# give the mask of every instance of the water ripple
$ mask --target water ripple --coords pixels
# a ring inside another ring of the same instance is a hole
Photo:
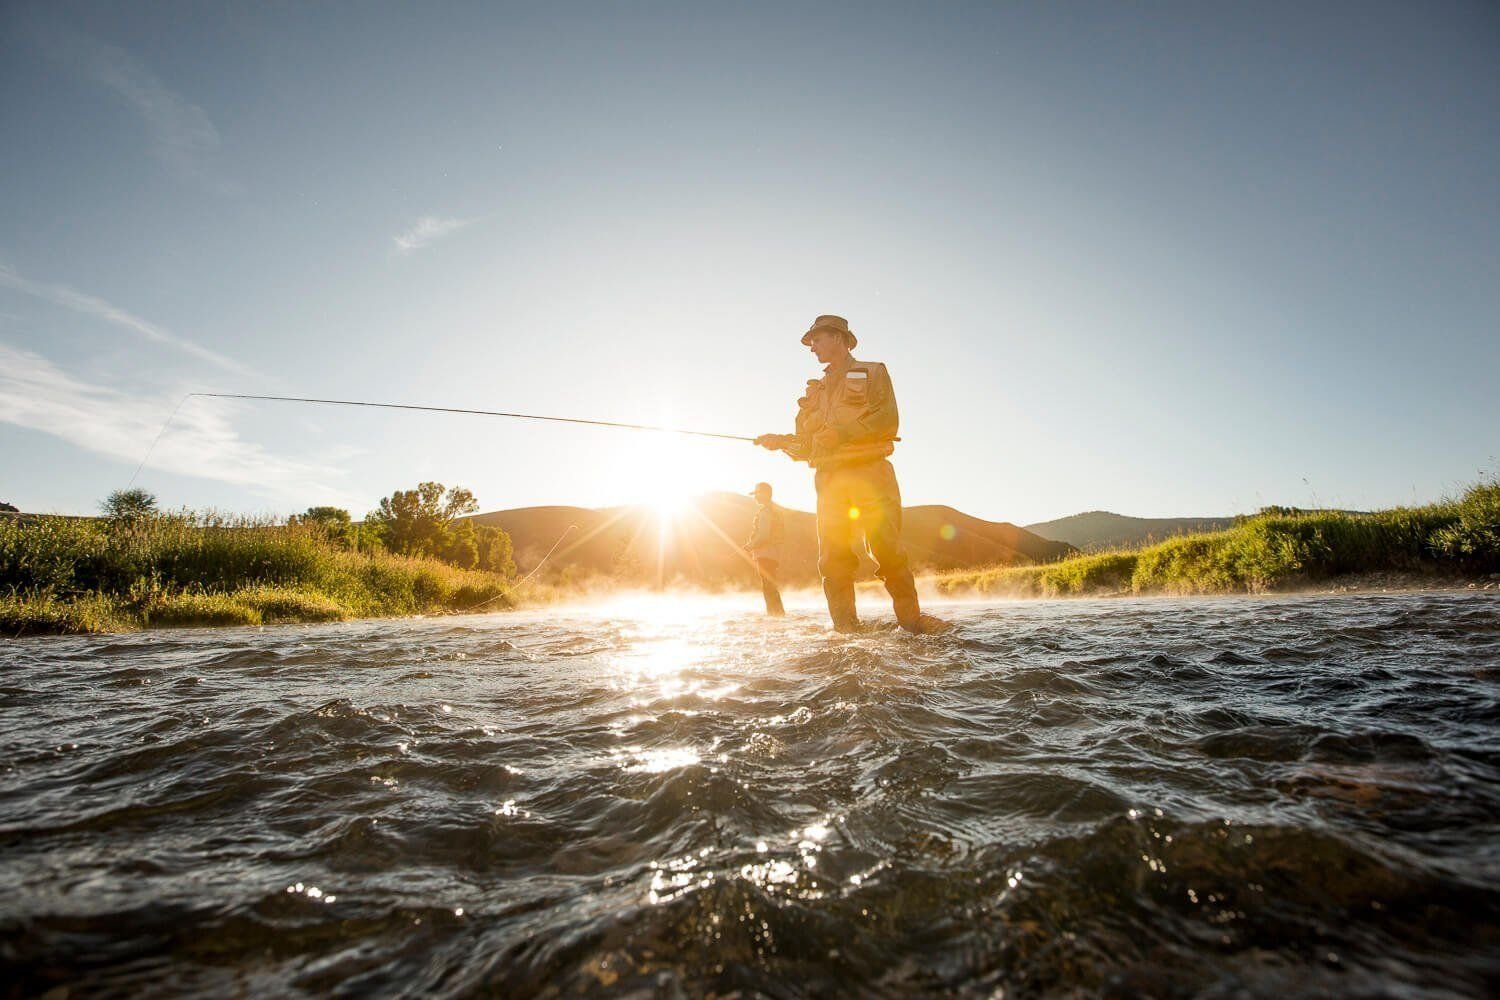
[[[364,994],[711,993],[771,994],[1495,994],[1500,984],[1500,601],[1486,594],[953,604],[954,633],[920,639],[889,631],[847,639],[826,633],[812,608],[769,623],[732,601],[654,601],[476,617],[15,641],[1,646],[0,945],[14,993]]]

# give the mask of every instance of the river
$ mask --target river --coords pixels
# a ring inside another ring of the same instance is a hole
[[[774,995],[1493,995],[1500,991],[1500,594],[1432,593],[1353,596],[1047,601],[938,606],[958,626],[946,636],[832,636],[811,603],[768,623],[742,598],[646,598],[485,616],[5,641],[0,650],[0,946],[11,994],[331,995],[744,994]]]

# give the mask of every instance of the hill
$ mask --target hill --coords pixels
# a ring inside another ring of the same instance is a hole
[[[1180,535],[1226,530],[1235,524],[1233,517],[1163,518],[1142,518],[1125,516],[1105,511],[1091,511],[1049,521],[1027,525],[1024,529],[1043,538],[1066,543],[1085,551],[1135,548]]]
[[[568,533],[538,577],[545,579],[578,580],[595,576],[640,583],[683,581],[707,586],[744,585],[750,572],[740,547],[749,533],[756,503],[750,497],[715,492],[698,498],[685,510],[666,518],[648,506],[630,506],[598,509],[556,506],[514,509],[475,515],[476,523],[502,527],[511,537],[519,573],[530,573],[559,539]],[[945,506],[906,507],[903,538],[915,570],[957,570],[991,566],[1024,566],[1061,559],[1076,551],[1071,545],[1043,538],[1010,523],[984,521]],[[785,508],[786,554],[781,573],[789,583],[811,583],[817,579],[816,522],[812,513]],[[866,561],[862,574],[874,572]]]

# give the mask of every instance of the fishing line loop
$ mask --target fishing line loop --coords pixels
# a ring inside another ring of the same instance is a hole
[[[577,524],[570,524],[564,531],[538,564],[521,579],[511,586],[509,593],[501,593],[468,608],[453,612],[455,614],[465,614],[470,613],[499,599],[514,593],[534,576],[550,558],[568,534],[577,528]]]

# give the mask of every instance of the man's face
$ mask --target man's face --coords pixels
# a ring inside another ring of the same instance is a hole
[[[771,500],[771,492],[767,490],[757,490],[754,495],[757,502],[762,505],[768,505]]]
[[[821,364],[828,364],[847,352],[843,335],[834,331],[820,330],[812,335],[809,346],[810,350]]]

